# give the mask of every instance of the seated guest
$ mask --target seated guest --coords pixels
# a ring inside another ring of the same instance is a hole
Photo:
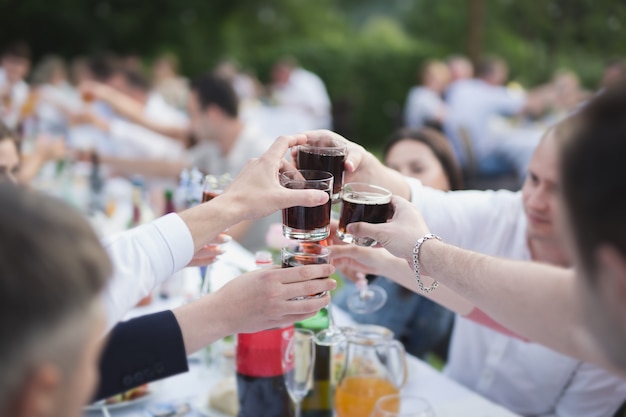
[[[452,304],[459,314],[456,318],[445,372],[458,382],[488,398],[519,414],[531,416],[564,415],[605,416],[614,413],[626,397],[626,382],[596,366],[561,354],[540,345],[480,325],[486,315],[463,300]],[[559,153],[560,141],[567,141],[567,132],[561,125],[546,134],[537,148],[530,163],[528,176],[521,192],[463,191],[444,193],[424,186],[416,181],[411,188],[411,200],[420,208],[433,231],[446,241],[470,249],[496,256],[540,262],[571,268],[572,263],[557,233],[560,214],[558,192],[561,183],[559,173]],[[344,251],[352,269],[357,263],[365,273],[385,273],[397,282],[400,275],[415,285],[411,269],[404,260],[389,257],[379,249],[357,248],[352,245],[336,246],[333,250],[334,263],[340,268]],[[449,291],[444,287],[425,295],[436,301],[445,300]],[[366,164],[362,164],[365,172],[372,173]]]
[[[189,81],[179,73],[179,61],[177,56],[171,53],[164,53],[157,57],[152,66],[152,75],[153,91],[159,93],[165,100],[168,104],[182,111],[186,109],[189,91]]]
[[[423,64],[421,71],[419,82],[420,85],[412,87],[408,93],[404,109],[404,126],[412,128],[419,128],[425,126],[433,127],[441,131],[446,112],[446,105],[442,98],[442,94],[447,87],[450,80],[450,74],[448,69],[444,63],[432,60]]]
[[[10,129],[16,129],[20,121],[22,109],[29,96],[29,87],[25,79],[30,69],[31,57],[30,48],[24,43],[20,42],[16,42],[5,47],[0,57],[0,121],[4,122]]]
[[[323,80],[317,75],[301,67],[294,57],[283,57],[273,65],[271,73],[272,80],[271,89],[272,98],[280,106],[291,109],[305,117],[309,128],[330,128],[332,124],[331,102]]]
[[[149,158],[143,160],[109,157],[103,157],[102,161],[112,166],[117,172],[130,175],[135,174],[172,178],[176,178],[182,169],[195,166],[205,173],[219,175],[227,173],[232,177],[237,176],[247,163],[249,159],[258,157],[266,151],[272,141],[254,126],[241,120],[239,116],[239,104],[232,86],[225,80],[210,74],[199,76],[192,84],[188,105],[192,130],[199,142],[187,151],[187,156],[168,160]],[[271,216],[252,222],[247,221],[229,229],[229,234],[249,250],[254,251],[261,249],[265,246],[264,237],[270,224],[279,220],[279,213],[275,213]]]
[[[467,167],[470,160],[475,160],[477,172],[485,176],[497,175],[511,171],[513,167],[497,153],[497,144],[493,142],[489,134],[488,125],[491,117],[497,115],[515,115],[520,114],[527,109],[535,109],[540,98],[538,94],[531,92],[526,94],[514,92],[503,86],[508,77],[508,68],[505,62],[498,58],[488,57],[481,60],[476,69],[476,78],[459,81],[453,84],[446,97],[448,105],[448,116],[445,123],[444,130],[451,141],[457,157],[463,168]],[[468,135],[465,140],[462,135]],[[469,144],[464,143],[469,140]]]
[[[35,144],[33,151],[28,155],[24,157],[20,155],[20,143],[15,133],[0,121],[0,180],[5,181],[14,182],[26,185],[36,176],[43,165],[48,161],[59,159],[65,155],[65,145],[63,140],[56,138],[38,138]]]
[[[346,309],[345,296],[356,289],[351,285],[345,285],[334,298],[334,303],[347,310],[355,321],[362,323],[378,324],[391,329],[398,340],[402,341],[408,353],[421,357],[434,350],[445,359],[447,355],[447,346],[454,316],[452,312],[428,299],[405,288],[382,276],[376,280],[376,284],[384,288],[389,298],[381,309],[367,314],[356,314]],[[406,176],[420,179],[424,185],[445,191],[462,189],[462,178],[452,150],[446,138],[438,132],[429,128],[416,129],[400,129],[390,136],[384,148],[383,157],[385,164]]]

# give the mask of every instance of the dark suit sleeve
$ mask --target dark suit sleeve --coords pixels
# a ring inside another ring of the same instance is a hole
[[[174,315],[170,310],[144,316],[120,323],[113,328],[106,342],[100,362],[100,383],[94,399],[102,399],[120,393],[146,383],[188,371],[188,365],[182,332]]]

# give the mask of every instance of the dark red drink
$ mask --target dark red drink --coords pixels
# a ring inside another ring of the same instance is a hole
[[[331,207],[332,175],[328,172],[305,170],[293,171],[282,174],[281,183],[284,187],[292,189],[318,189],[325,192],[329,195],[329,200],[324,204],[312,207],[296,206],[287,208],[282,210],[283,226],[283,234],[290,239],[306,241],[319,241],[325,239],[329,236],[330,230]]]
[[[204,191],[202,197],[202,203],[204,203],[210,201],[214,198],[221,194],[221,191]]]
[[[349,242],[355,241],[358,244],[365,246],[370,246],[376,243],[374,240],[366,238],[359,240],[355,239],[350,235],[346,233],[346,226],[351,223],[360,222],[375,223],[384,223],[393,216],[393,208],[390,201],[391,193],[385,194],[360,190],[355,186],[355,190],[344,190],[342,197],[342,208],[338,228],[338,235],[342,241]],[[363,186],[374,189],[380,187],[368,186]]]
[[[346,156],[345,148],[330,148],[302,146],[298,149],[297,158],[297,164],[299,169],[305,169],[330,172],[334,176],[333,194],[333,198],[337,198],[343,184],[343,178]]]

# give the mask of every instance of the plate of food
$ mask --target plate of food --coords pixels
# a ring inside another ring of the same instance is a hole
[[[140,386],[103,400],[98,401],[88,405],[89,406],[84,407],[85,411],[98,411],[105,407],[110,410],[134,406],[143,403],[152,398],[153,394],[148,384],[145,384]]]
[[[205,417],[226,417],[237,416],[239,410],[235,377],[226,377],[217,383],[210,391],[208,398],[203,396],[196,401],[193,408],[201,415]]]

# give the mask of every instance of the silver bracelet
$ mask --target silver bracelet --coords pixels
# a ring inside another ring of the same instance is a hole
[[[414,247],[413,252],[413,267],[416,281],[420,290],[426,293],[429,293],[435,290],[438,286],[438,281],[435,280],[433,284],[429,288],[424,287],[421,277],[419,263],[419,252],[422,244],[426,241],[430,239],[436,239],[442,241],[440,237],[431,233],[429,233],[418,239]]]

